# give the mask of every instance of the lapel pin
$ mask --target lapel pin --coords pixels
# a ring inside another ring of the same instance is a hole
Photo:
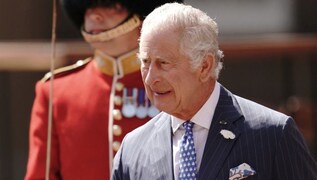
[[[222,120],[218,122],[220,123],[218,124],[227,125],[227,122]]]
[[[235,137],[236,137],[234,133],[228,130],[222,129],[220,132],[221,135],[226,139],[235,139]]]

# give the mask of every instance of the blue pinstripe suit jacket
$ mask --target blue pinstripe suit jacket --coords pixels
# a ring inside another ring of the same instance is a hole
[[[298,130],[292,118],[253,102],[234,95],[222,86],[220,96],[211,125],[207,139],[202,160],[197,179],[202,180],[229,180],[229,170],[243,163],[249,164],[257,173],[245,179],[268,180],[317,180],[317,167],[316,163],[310,154],[302,136]],[[112,180],[173,180],[172,142],[171,120],[171,116],[165,113],[161,113],[150,121],[127,135],[124,140],[120,149],[116,155],[112,174]],[[226,139],[219,133],[223,128],[232,132],[236,135],[236,139]]]

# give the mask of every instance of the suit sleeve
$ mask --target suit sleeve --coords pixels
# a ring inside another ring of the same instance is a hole
[[[45,179],[47,141],[48,117],[48,86],[45,87],[45,83],[41,82],[37,82],[36,87],[36,96],[33,105],[29,130],[29,152],[27,168],[25,179],[26,180],[41,179]],[[54,122],[53,124],[53,128],[51,150],[51,154],[50,179],[54,180],[56,179],[60,179],[59,174],[58,145],[57,135],[55,131]]]
[[[277,151],[275,159],[274,176],[278,179],[282,179],[295,180],[302,179],[317,180],[317,166],[315,161],[311,155],[305,142],[303,137],[299,131],[293,119],[289,118],[286,122],[286,125],[284,126],[281,138],[277,147]]]

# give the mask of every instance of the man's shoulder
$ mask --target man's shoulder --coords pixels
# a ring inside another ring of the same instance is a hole
[[[290,116],[289,116],[269,107],[259,103],[252,100],[246,99],[235,95],[235,99],[236,99],[238,103],[242,113],[245,118],[245,120],[251,122],[253,125],[253,123],[257,123],[261,124],[265,126],[270,125],[275,125],[273,126],[279,125],[284,126],[286,123],[290,118]]]
[[[59,68],[53,71],[53,73],[49,72],[45,74],[43,78],[42,77],[41,82],[45,82],[52,78],[52,76],[56,77],[56,78],[64,76],[72,73],[79,70],[86,65],[91,61],[91,58],[88,58],[84,60],[79,60],[74,64]]]
[[[164,127],[162,126],[165,124],[170,124],[170,118],[171,116],[169,114],[162,112],[160,113],[151,119],[146,123],[127,134],[126,138],[130,139],[139,140],[149,137],[146,135],[149,135],[153,133],[157,130],[156,128]]]
[[[235,95],[235,97],[240,106],[240,107],[244,108],[248,108],[250,110],[254,110],[258,111],[260,110],[272,113],[277,115],[284,116],[286,115],[284,114],[280,112],[279,112],[271,107],[269,107],[261,103],[257,102],[253,100],[248,99]]]
[[[245,116],[257,117],[262,116],[271,116],[284,118],[288,118],[290,117],[286,115],[273,109],[274,108],[265,105],[254,100],[248,99],[232,93],[228,90],[223,87],[221,92],[223,97],[224,95],[227,101],[229,98],[230,100],[233,104],[232,105],[239,109],[237,110],[242,112],[241,113]]]

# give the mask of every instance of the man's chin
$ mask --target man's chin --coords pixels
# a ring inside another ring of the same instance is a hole
[[[154,104],[155,107],[160,111],[166,112],[167,113],[171,113],[172,112],[170,108],[169,109],[169,104],[165,103],[157,103],[159,104]]]

